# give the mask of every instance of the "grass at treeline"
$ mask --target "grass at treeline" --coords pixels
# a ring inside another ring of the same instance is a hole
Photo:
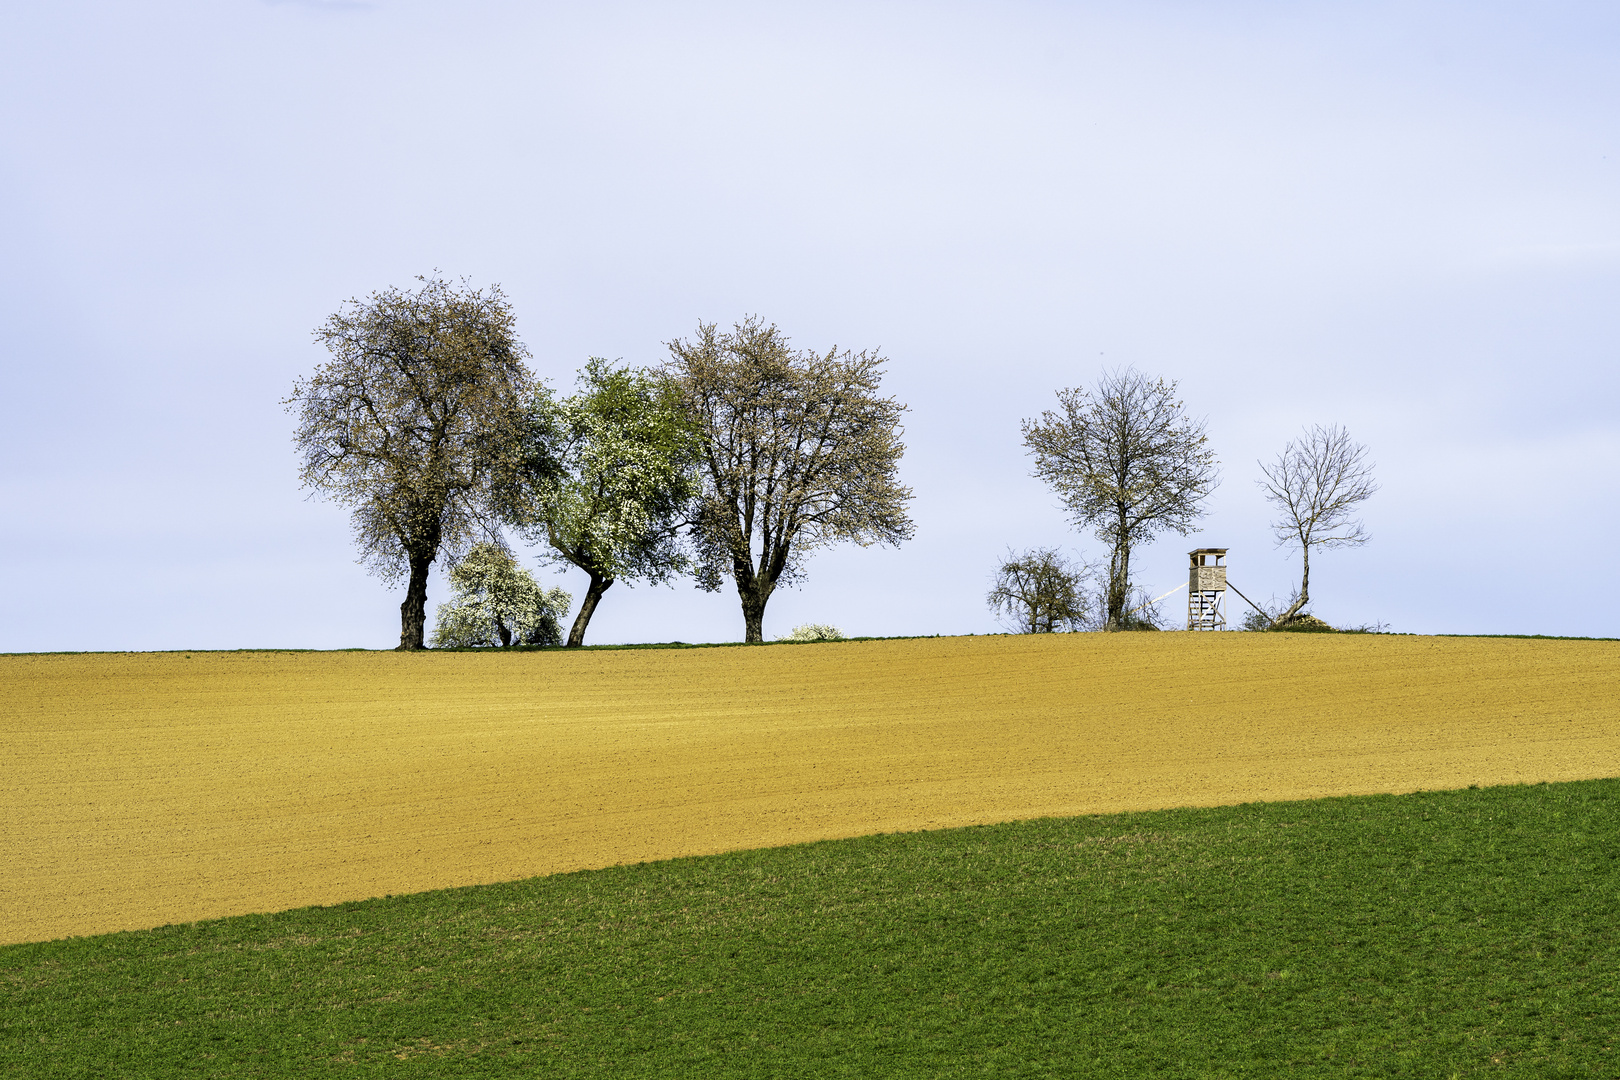
[[[812,1077],[1099,1076],[1620,1076],[1620,780],[1060,819],[851,840],[616,868],[503,884],[0,949],[0,1075],[33,1077],[280,1076]]]
[[[559,646],[514,645],[502,648],[478,647],[425,649],[424,653],[460,652],[497,653],[598,650],[603,651],[724,648],[754,648],[773,645],[819,645],[840,643],[836,641],[807,642],[771,640],[758,643],[734,642],[663,642],[588,644],[572,650]],[[1367,628],[1322,628],[1306,629],[1290,627],[1261,632],[1364,634],[1407,637],[1426,636],[1450,638],[1488,638],[1567,641],[1614,641],[1620,638],[1531,634],[1440,634],[1424,635]],[[145,650],[150,653],[190,654],[195,653],[300,653],[393,652],[392,648],[372,649],[353,647],[328,649],[283,648],[191,649]],[[1002,634],[934,635],[856,636],[838,640],[844,643],[876,641],[917,640],[947,636],[1014,636]],[[30,657],[72,655],[102,655],[96,652],[55,651],[32,653],[0,653],[0,656]]]

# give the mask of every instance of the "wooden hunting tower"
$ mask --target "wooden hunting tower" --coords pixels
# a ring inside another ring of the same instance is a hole
[[[1228,548],[1200,548],[1190,552],[1188,611],[1188,630],[1222,630],[1226,628],[1225,605],[1224,600],[1227,587],[1227,570],[1224,561]]]

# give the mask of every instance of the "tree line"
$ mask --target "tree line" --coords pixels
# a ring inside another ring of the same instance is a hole
[[[1130,567],[1133,550],[1165,531],[1188,536],[1220,479],[1217,460],[1209,447],[1206,421],[1190,416],[1176,394],[1176,384],[1129,369],[1105,374],[1094,387],[1059,390],[1059,407],[1023,424],[1024,445],[1035,460],[1034,473],[1058,494],[1076,528],[1091,528],[1109,552],[1106,568],[1069,560],[1054,547],[1007,553],[987,598],[991,608],[1011,630],[1033,633],[1101,627],[1110,630],[1158,628],[1152,600],[1134,586]],[[1287,444],[1272,463],[1258,462],[1263,477],[1256,481],[1278,514],[1271,525],[1278,546],[1297,547],[1302,557],[1302,579],[1289,603],[1277,612],[1259,612],[1266,625],[1287,625],[1301,618],[1309,604],[1311,551],[1364,544],[1370,538],[1356,513],[1377,488],[1367,450],[1340,427],[1315,425]],[[1103,585],[1094,603],[1086,585],[1100,575]]]
[[[565,640],[578,647],[604,595],[618,582],[666,582],[684,574],[708,591],[735,587],[748,643],[763,641],[763,614],[776,588],[800,580],[809,553],[835,543],[898,545],[915,533],[907,509],[913,494],[898,478],[904,405],[880,392],[884,357],[876,350],[800,351],[774,326],[752,316],[727,331],[701,322],[692,338],[670,341],[662,364],[640,369],[590,358],[572,395],[560,395],[531,372],[510,303],[498,286],[478,289],[434,276],[347,302],[314,333],[331,356],[290,395],[302,484],[349,507],[361,563],[386,580],[405,582],[399,649],[425,648],[428,572],[440,558],[451,564],[452,599],[438,610],[437,643],[562,644],[569,594],[540,588],[511,555],[508,533],[538,546],[545,560],[583,570],[589,584]],[[1186,535],[1220,476],[1202,421],[1189,417],[1170,383],[1129,370],[1105,376],[1096,388],[1060,390],[1058,408],[1024,424],[1024,444],[1077,527],[1091,528],[1110,550],[1097,621],[1110,630],[1133,626],[1131,552],[1166,529]],[[1268,496],[1289,510],[1277,531],[1301,544],[1307,561],[1293,616],[1308,602],[1310,548],[1365,542],[1348,513],[1373,490],[1364,453],[1338,429],[1317,429],[1265,471]],[[1021,630],[1075,629],[1088,620],[1085,584],[1093,570],[1044,548],[1004,563],[990,602]]]
[[[913,535],[909,489],[898,482],[902,404],[879,393],[884,358],[874,350],[798,351],[776,327],[751,317],[726,332],[702,323],[693,337],[668,343],[669,358],[656,369],[625,368],[594,357],[583,369],[576,394],[561,398],[529,371],[510,303],[498,286],[479,290],[434,276],[408,291],[390,288],[342,306],[314,334],[331,355],[284,403],[297,414],[295,436],[303,485],[349,506],[362,563],[385,579],[406,582],[399,649],[424,648],[428,571],[440,557],[456,565],[451,584],[465,602],[448,613],[493,627],[501,643],[557,636],[559,592],[539,593],[516,571],[504,538],[507,530],[539,544],[546,558],[583,569],[590,583],[567,640],[577,647],[603,595],[618,581],[660,582],[685,573],[712,592],[729,579],[737,589],[748,642],[762,641],[763,615],[775,588],[801,578],[807,554],[834,542],[897,544]]]

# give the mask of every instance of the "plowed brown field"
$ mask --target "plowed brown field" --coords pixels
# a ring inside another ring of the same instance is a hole
[[[0,657],[0,942],[36,940],[795,841],[1056,815],[1620,775],[1620,643],[1337,636],[1167,633],[935,639],[760,648],[500,654],[290,653],[119,654]]]

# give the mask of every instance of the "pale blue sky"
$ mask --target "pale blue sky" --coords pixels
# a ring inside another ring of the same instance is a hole
[[[767,635],[813,620],[867,635],[991,632],[983,593],[1005,547],[1056,543],[1100,557],[1030,473],[1018,424],[1117,364],[1179,380],[1188,409],[1205,416],[1225,474],[1198,535],[1165,537],[1138,554],[1144,584],[1163,592],[1181,580],[1190,546],[1229,546],[1233,582],[1256,599],[1286,594],[1299,563],[1271,543],[1256,467],[1308,423],[1340,423],[1372,448],[1383,489],[1366,508],[1371,545],[1312,560],[1316,610],[1329,620],[1415,631],[1620,635],[1608,588],[1620,500],[1620,7],[1594,3],[425,4],[367,3],[14,4],[0,38],[0,198],[7,402],[0,495],[0,650],[394,645],[401,595],[357,567],[344,509],[303,497],[281,399],[322,357],[310,332],[343,301],[435,269],[506,288],[540,375],[563,387],[592,353],[650,365],[699,322],[762,314],[807,348],[880,346],[891,359],[886,387],[909,405],[903,478],[916,489],[917,539],[900,549],[835,549],[815,558],[806,584],[772,599]],[[591,628],[593,642],[741,637],[736,597],[681,586],[610,591]],[[583,575],[545,576],[581,594]]]

